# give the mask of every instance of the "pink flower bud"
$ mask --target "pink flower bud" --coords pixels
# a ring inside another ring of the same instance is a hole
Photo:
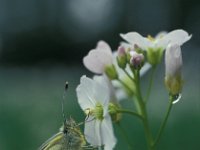
[[[130,51],[131,59],[130,60],[130,64],[134,66],[136,68],[141,67],[142,63],[143,65],[144,58],[143,54],[135,52],[136,51]]]
[[[119,46],[117,51],[118,55],[118,57],[124,57],[126,55],[126,51],[124,47],[123,46]]]
[[[119,46],[117,52],[117,62],[119,67],[123,69],[125,69],[126,68],[127,60],[126,52],[125,47],[121,46]]]

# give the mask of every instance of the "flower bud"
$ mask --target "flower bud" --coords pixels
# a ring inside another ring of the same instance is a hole
[[[124,47],[122,46],[120,46],[117,51],[117,55],[118,53],[117,58],[117,62],[119,67],[123,69],[125,69],[127,62],[126,52]]]
[[[123,115],[119,112],[118,111],[119,107],[120,108],[119,104],[115,103],[111,103],[113,102],[109,103],[109,109],[108,107],[109,113],[111,116],[113,122],[119,122],[121,120],[122,116]]]
[[[136,69],[141,68],[141,67],[143,64],[144,59],[144,55],[140,53],[134,52],[136,51],[131,51],[130,54],[131,55],[130,64]]]
[[[170,94],[175,95],[179,94],[181,92],[182,88],[182,83],[183,83],[181,75],[182,61],[182,57],[180,45],[176,44],[169,44],[167,48],[166,47],[165,60],[165,84],[170,93]]]
[[[111,65],[107,65],[105,68],[105,73],[108,77],[110,80],[118,79],[118,74],[114,65],[113,64]]]

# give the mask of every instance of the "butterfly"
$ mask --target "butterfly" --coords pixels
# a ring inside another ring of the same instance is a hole
[[[46,141],[39,149],[40,150],[83,150],[86,146],[86,141],[83,134],[82,134],[78,124],[70,117],[70,119],[66,121],[62,127],[61,127],[59,132]]]
[[[66,118],[64,114],[64,110],[63,103],[64,103],[62,100],[62,111],[64,120],[63,125],[58,133],[54,135],[40,146],[39,149],[40,150],[84,150],[88,149],[92,150],[96,149],[95,147],[88,145],[86,145],[86,141],[84,136],[81,131],[79,126],[84,123],[84,122],[77,124],[74,119],[70,117],[68,120]],[[68,82],[66,82],[65,88],[65,92],[68,88]],[[63,98],[64,100],[64,97]]]

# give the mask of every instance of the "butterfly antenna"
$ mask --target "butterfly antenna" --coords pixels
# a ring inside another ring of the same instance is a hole
[[[64,101],[66,97],[66,95],[68,88],[68,82],[66,80],[65,87],[62,100],[61,102],[62,112],[63,117],[64,121],[64,125],[66,121],[66,117],[64,111]]]

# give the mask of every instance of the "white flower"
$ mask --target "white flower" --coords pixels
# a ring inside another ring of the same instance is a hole
[[[105,70],[104,70],[106,66],[107,66],[111,65],[113,60],[112,59],[112,51],[110,47],[107,43],[103,41],[99,41],[96,48],[89,51],[91,52],[87,53],[89,54],[83,58],[83,62],[86,68],[92,72],[95,73],[100,74],[104,73]]]
[[[140,33],[134,32],[130,32],[126,34],[120,34],[121,37],[128,42],[133,45],[137,45],[138,46],[144,50],[148,50],[148,48],[160,48],[165,49],[169,43],[178,43],[176,44],[181,45],[186,42],[191,38],[191,34],[190,36],[186,31],[179,29],[172,31],[168,33],[162,32],[158,34],[155,38],[150,37],[144,37],[139,34]]]
[[[84,132],[86,139],[91,145],[96,146],[100,146],[104,145],[104,149],[107,150],[112,150],[114,147],[116,143],[116,139],[114,135],[111,118],[108,112],[108,108],[109,100],[110,96],[108,87],[106,81],[99,82],[86,77],[87,76],[82,76],[80,85],[77,87],[76,92],[77,90],[78,101],[81,107],[84,111],[88,111],[89,109],[90,114],[88,119],[89,121],[85,123],[85,127]]]

